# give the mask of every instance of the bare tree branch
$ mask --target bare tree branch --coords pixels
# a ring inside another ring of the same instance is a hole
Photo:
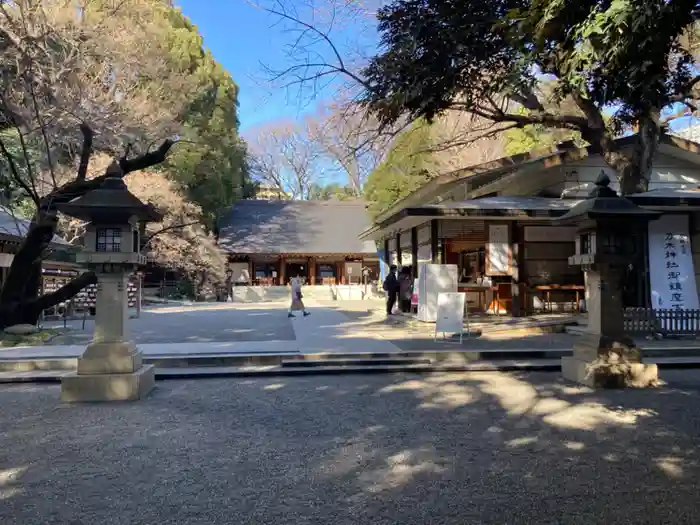
[[[132,159],[127,159],[125,156],[119,159],[118,163],[124,175],[136,171],[148,168],[164,162],[169,151],[178,141],[170,139],[166,139],[157,150],[153,151]]]
[[[299,69],[320,68],[326,70],[314,75],[303,77],[299,77],[297,81],[302,82],[320,78],[329,74],[341,74],[346,76],[351,79],[359,85],[369,89],[369,85],[358,75],[352,72],[347,66],[341,54],[327,32],[322,31],[313,25],[288,12],[279,1],[280,9],[268,8],[254,2],[249,1],[249,4],[302,27],[307,31],[312,33],[320,38],[329,47],[338,64],[333,64],[328,62],[314,63],[309,63],[302,65],[292,66],[276,76],[279,78],[294,73]],[[297,38],[295,45],[299,45],[301,39]]]
[[[144,242],[144,247],[148,246],[153,239],[159,235],[175,230],[184,228],[190,226],[203,224],[201,220],[191,222],[171,225],[160,229],[148,236]]]

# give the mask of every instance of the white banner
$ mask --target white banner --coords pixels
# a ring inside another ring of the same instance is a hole
[[[690,310],[700,308],[697,291],[689,231],[689,221],[687,215],[664,214],[656,221],[650,221],[648,230],[649,240],[649,258],[651,305],[653,309],[675,309]]]
[[[510,275],[510,257],[509,234],[509,226],[502,224],[493,224],[489,226],[489,240],[487,246],[487,252],[486,275],[493,276],[506,275]]]

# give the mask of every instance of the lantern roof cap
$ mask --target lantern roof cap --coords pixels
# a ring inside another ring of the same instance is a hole
[[[586,199],[576,204],[564,215],[556,220],[563,222],[576,222],[588,219],[621,219],[626,218],[630,219],[651,220],[658,218],[662,213],[639,207],[633,202],[625,197],[619,195],[609,186],[611,181],[606,172],[602,171],[595,182],[595,186]]]
[[[84,194],[66,203],[57,206],[58,210],[65,214],[87,221],[91,221],[98,217],[102,219],[112,217],[136,216],[140,221],[152,221],[156,222],[162,220],[162,215],[150,204],[145,203],[129,191],[121,176],[115,175],[108,175],[99,187]]]

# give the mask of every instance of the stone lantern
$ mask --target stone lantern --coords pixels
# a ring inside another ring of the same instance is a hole
[[[141,354],[127,336],[126,327],[128,316],[128,284],[129,274],[146,263],[146,257],[140,253],[140,224],[149,221],[158,221],[163,218],[154,209],[129,192],[121,177],[107,177],[100,187],[80,197],[58,207],[61,212],[88,222],[84,250],[77,255],[77,262],[86,264],[97,276],[97,291],[96,310],[93,339],[79,359],[77,373],[63,378],[61,398],[67,402],[136,400],[146,395],[155,385],[153,365],[143,365]]]
[[[625,268],[644,245],[636,242],[646,230],[648,221],[659,218],[661,213],[640,208],[627,198],[621,197],[609,187],[610,179],[602,172],[588,198],[579,203],[563,216],[559,218],[558,222],[577,226],[576,251],[569,259],[569,265],[580,266],[585,273],[588,320],[588,329],[574,344],[573,357],[562,357],[562,374],[567,379],[594,387],[619,387],[631,384],[645,386],[658,381],[656,365],[642,365],[640,354],[624,331],[624,307],[622,299],[622,284]]]

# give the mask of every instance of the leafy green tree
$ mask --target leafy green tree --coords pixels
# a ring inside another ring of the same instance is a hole
[[[463,111],[511,129],[535,125],[579,133],[583,140],[597,149],[619,178],[623,194],[647,190],[652,160],[670,113],[675,114],[679,104],[694,109],[700,95],[697,57],[688,35],[693,32],[699,12],[696,1],[676,0],[562,2],[558,0],[461,0],[395,0],[378,11],[382,50],[364,70],[365,102],[386,125],[404,118],[432,120],[449,109]],[[631,126],[639,130],[633,149],[621,151],[614,139]],[[555,82],[554,110],[541,97],[541,81]],[[572,112],[558,104],[569,98],[577,109]],[[604,114],[606,109],[613,115],[607,123]]]
[[[187,196],[202,208],[208,226],[213,227],[218,212],[239,199],[250,196],[253,189],[245,162],[246,146],[238,134],[239,123],[237,114],[238,100],[238,88],[230,76],[203,46],[203,41],[195,26],[177,10],[172,9],[168,11],[171,28],[166,35],[171,66],[194,80],[197,89],[180,117],[182,122],[181,137],[186,144],[172,155],[165,166],[169,175],[185,190]]]
[[[369,176],[365,186],[365,197],[369,202],[369,211],[373,216],[377,216],[399,200],[417,189],[431,179],[433,175],[433,160],[429,151],[431,140],[430,128],[428,124],[420,120],[398,136],[385,158]]]
[[[356,194],[353,186],[343,185],[336,183],[332,183],[324,185],[316,183],[311,183],[309,189],[308,196],[308,200],[349,200],[358,198]]]
[[[204,51],[197,31],[167,0],[95,0],[76,10],[76,3],[56,0],[0,2],[0,167],[4,199],[21,207],[28,199],[33,207],[30,227],[14,258],[0,293],[0,328],[14,324],[35,323],[43,310],[69,298],[97,278],[89,271],[54,292],[39,296],[41,261],[61,224],[57,207],[100,186],[108,176],[121,177],[150,168],[162,169],[167,156],[185,146],[182,157],[174,158],[170,176],[187,190],[184,197],[201,201],[205,221],[214,215],[216,208],[237,199],[247,183],[244,158],[245,146],[237,135],[237,88],[227,73]],[[106,154],[113,160],[107,168],[95,173],[96,153]]]
[[[534,150],[545,151],[554,151],[559,143],[566,141],[573,141],[576,146],[582,146],[586,144],[580,133],[574,130],[550,127],[542,124],[532,124],[507,130],[503,133],[505,145],[504,149],[505,155],[513,155],[530,152]],[[565,111],[572,114],[580,114],[576,105],[570,98],[560,99],[556,92],[556,84],[544,81],[539,84],[539,98],[548,111],[553,113]],[[518,112],[524,115],[528,114],[525,109],[519,107]]]

